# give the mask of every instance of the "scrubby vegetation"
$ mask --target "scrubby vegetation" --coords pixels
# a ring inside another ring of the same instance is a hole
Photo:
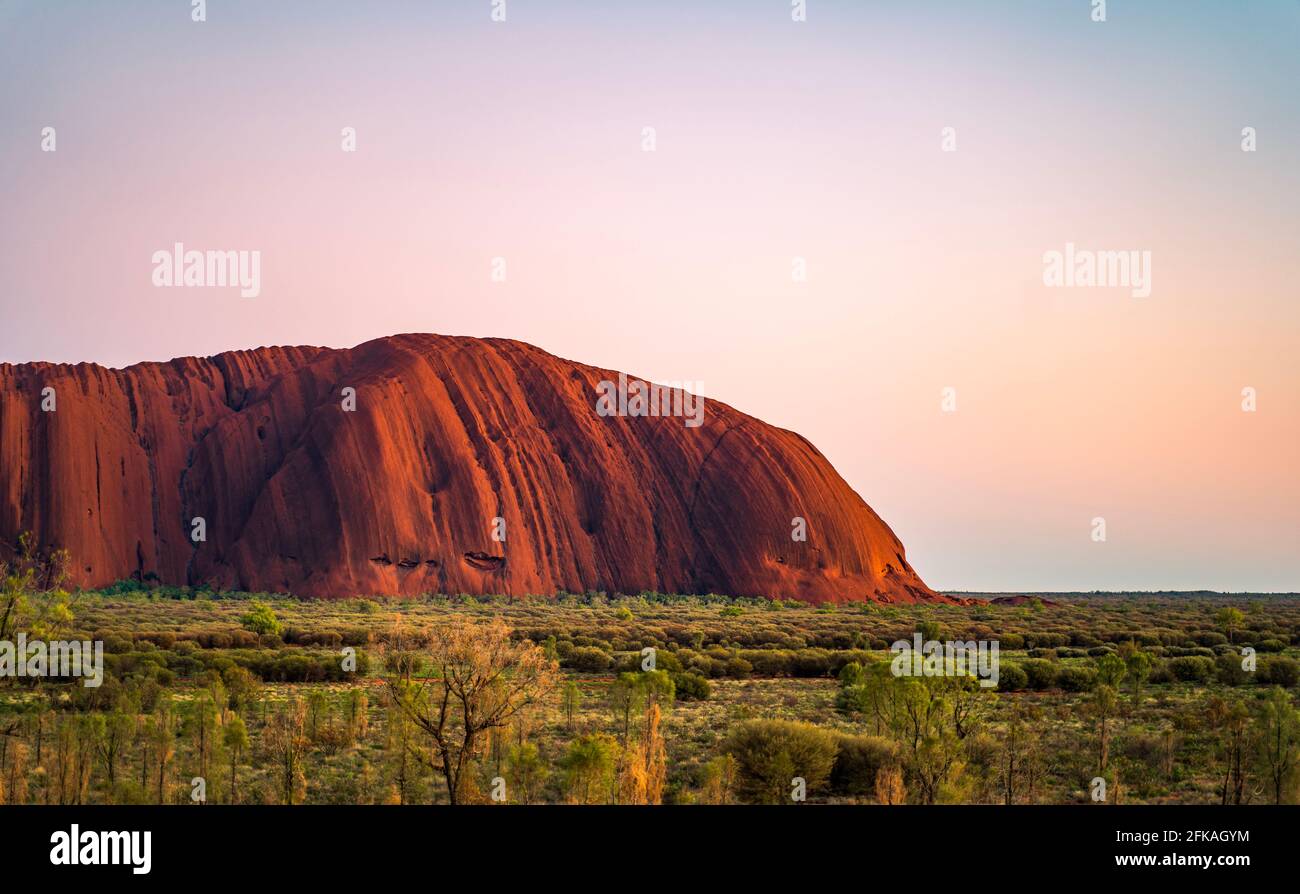
[[[222,594],[125,582],[101,592],[67,594],[49,566],[21,562],[5,570],[0,612],[5,632],[103,641],[105,680],[97,689],[72,681],[0,678],[0,803],[475,803],[715,803],[748,802],[975,803],[1088,802],[1098,777],[1105,780],[1108,802],[1268,803],[1300,800],[1300,720],[1296,708],[1300,647],[1300,601],[1287,597],[1090,596],[1012,606],[828,606],[704,597],[574,595],[528,600],[465,597],[299,601],[277,594]],[[961,677],[898,677],[891,673],[889,645],[918,631],[928,639],[997,640],[1002,663],[996,692]]]

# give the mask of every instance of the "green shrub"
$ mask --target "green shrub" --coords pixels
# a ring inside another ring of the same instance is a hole
[[[864,670],[862,665],[857,662],[849,662],[840,669],[837,675],[838,681],[841,687],[853,686],[862,683],[864,676]]]
[[[1029,676],[1019,664],[1001,663],[999,670],[998,691],[1019,691],[1029,687]]]
[[[1184,656],[1170,659],[1167,663],[1168,669],[1174,679],[1185,682],[1205,683],[1212,679],[1217,669],[1215,660],[1209,657],[1201,656]]]
[[[1090,690],[1096,682],[1096,673],[1093,669],[1077,665],[1068,665],[1060,668],[1057,674],[1056,682],[1057,686],[1066,691],[1075,692],[1081,692]]]
[[[253,648],[257,646],[259,642],[258,635],[250,631],[239,629],[230,632],[231,644],[233,648]]]
[[[1150,674],[1148,675],[1147,682],[1151,684],[1167,684],[1175,682],[1175,678],[1169,667],[1169,661],[1156,660],[1153,664]]]
[[[655,665],[656,669],[673,673],[680,673],[683,669],[682,663],[674,653],[668,649],[658,648],[655,653]],[[640,656],[639,651],[636,655]]]
[[[824,649],[815,648],[798,650],[795,654],[791,666],[791,673],[797,677],[819,677],[828,676],[831,672],[832,653]]]
[[[898,763],[898,746],[889,739],[875,736],[842,734],[837,737],[837,750],[831,772],[830,783],[832,792],[843,795],[860,796],[874,794],[877,770]]]
[[[1065,634],[1045,632],[1033,632],[1024,634],[1025,644],[1028,648],[1051,648],[1065,646],[1070,644],[1070,637]]]
[[[138,638],[147,640],[151,642],[160,649],[170,649],[174,646],[176,639],[175,634],[170,632],[141,633]]]
[[[697,674],[688,672],[672,673],[671,678],[674,684],[677,698],[684,700],[705,700],[711,695],[711,687],[707,679]]]
[[[808,723],[781,720],[749,720],[734,728],[724,743],[722,750],[735,758],[737,767],[736,790],[741,799],[750,803],[780,804],[792,802],[793,781],[796,776],[804,779],[807,794],[811,795],[824,787],[833,767],[837,749],[836,734]]]
[[[589,646],[581,646],[573,649],[561,662],[565,667],[584,672],[599,673],[609,670],[613,662],[612,657],[606,652],[598,648]]]
[[[878,659],[869,649],[855,648],[845,648],[833,652],[830,661],[830,674],[837,677],[844,666],[853,663],[865,667]]]
[[[1164,649],[1164,654],[1170,657],[1215,657],[1215,652],[1210,648],[1194,645],[1188,646],[1169,646]]]
[[[718,678],[725,675],[726,667],[725,661],[706,655],[697,655],[688,662],[687,669],[709,678]]]
[[[768,650],[742,650],[740,656],[751,663],[755,674],[765,677],[782,677],[791,675],[791,653],[785,650],[772,649]]]
[[[1270,685],[1276,685],[1284,687],[1294,687],[1300,680],[1300,665],[1293,659],[1286,657],[1271,657],[1259,663],[1258,675],[1260,682]]]
[[[1027,676],[1028,686],[1033,689],[1040,690],[1051,688],[1056,685],[1057,666],[1051,662],[1043,659],[1029,659],[1022,662],[1020,666]]]
[[[1216,660],[1216,677],[1218,681],[1226,685],[1235,686],[1243,685],[1249,681],[1251,674],[1242,668],[1242,659],[1238,654],[1234,653],[1219,655]]]
[[[105,653],[116,654],[125,653],[131,651],[134,646],[133,642],[128,638],[121,636],[112,635],[104,638],[103,639]]]

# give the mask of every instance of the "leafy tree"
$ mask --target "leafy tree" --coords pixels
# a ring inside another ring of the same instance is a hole
[[[1227,700],[1214,695],[1208,702],[1207,719],[1211,728],[1219,733],[1218,753],[1224,764],[1223,781],[1221,787],[1221,804],[1242,804],[1246,799],[1246,778],[1250,754],[1254,744],[1250,713],[1243,702],[1237,699]]]
[[[626,744],[631,734],[632,718],[640,712],[644,693],[639,683],[637,673],[625,672],[619,675],[611,686],[609,692],[609,706],[619,733],[620,742]]]
[[[247,751],[250,745],[247,729],[243,719],[237,714],[233,714],[225,724],[222,734],[223,743],[228,755],[230,766],[230,803],[239,804],[238,769],[242,757]]]
[[[941,630],[940,624],[937,621],[928,620],[920,622],[916,631],[921,633],[923,641],[936,641],[940,640]]]
[[[660,731],[661,712],[658,702],[648,701],[644,731],[639,741],[630,745],[623,750],[620,761],[621,769],[619,781],[619,802],[625,804],[661,804],[664,784],[666,780],[666,754],[664,741]]]
[[[349,743],[355,742],[365,737],[369,727],[369,699],[367,694],[359,689],[351,689],[344,698],[344,716],[347,739]]]
[[[963,739],[980,726],[987,717],[998,696],[981,686],[976,678],[969,676],[947,676],[929,679],[930,688],[940,691],[950,712],[953,730],[959,739]]]
[[[182,724],[182,733],[188,735],[191,739],[197,764],[197,775],[205,780],[209,778],[210,765],[218,739],[217,739],[219,711],[209,690],[201,690],[190,703],[189,709]]]
[[[1130,655],[1124,656],[1126,671],[1135,699],[1140,697],[1143,685],[1151,673],[1152,663],[1150,656],[1146,653],[1134,649]]]
[[[1097,721],[1098,739],[1098,758],[1097,769],[1098,775],[1106,774],[1111,736],[1109,722],[1116,712],[1118,701],[1114,687],[1101,682],[1095,689],[1090,708]]]
[[[322,729],[322,725],[327,719],[329,712],[329,704],[326,694],[320,690],[313,690],[307,695],[306,710],[306,734],[311,742],[316,743],[320,741]]]
[[[236,711],[247,713],[254,706],[259,703],[262,697],[262,682],[246,668],[236,665],[223,670],[222,677],[227,690],[229,707]]]
[[[1259,758],[1266,789],[1272,797],[1274,804],[1291,803],[1296,799],[1297,785],[1300,780],[1300,716],[1287,693],[1281,687],[1274,687],[1257,709],[1259,732]]]
[[[134,714],[129,714],[119,708],[115,709],[103,718],[104,726],[103,734],[97,740],[97,753],[105,768],[107,778],[110,789],[116,782],[116,768],[136,731],[136,719]]]
[[[701,802],[708,804],[730,804],[735,779],[736,761],[730,754],[723,754],[708,761],[702,769],[703,781],[701,792]]]
[[[519,802],[526,805],[531,804],[549,776],[549,770],[536,745],[531,742],[510,746],[506,758],[506,777],[513,791],[518,793]]]
[[[837,695],[837,707],[846,713],[867,715],[873,723],[875,735],[880,735],[897,725],[901,679],[893,677],[888,663],[876,662],[864,668],[861,676],[855,681],[842,686]]]
[[[1236,630],[1240,629],[1245,619],[1244,614],[1237,608],[1230,606],[1225,606],[1216,613],[1215,618],[1216,623],[1228,638],[1230,643],[1234,641],[1233,637]]]
[[[418,752],[415,725],[410,716],[390,693],[386,710],[384,751],[385,759],[385,775],[391,786],[388,803],[405,804],[418,802],[421,788],[420,769],[421,762],[428,763]]]
[[[951,722],[950,704],[925,682],[907,678],[900,685],[900,712],[898,720],[905,743],[910,749],[909,772],[911,780],[916,783],[921,804],[935,804],[945,786],[960,775],[962,769],[960,741]]]
[[[593,733],[580,736],[570,744],[561,764],[565,772],[565,782],[569,799],[575,803],[584,804],[608,803],[612,796],[613,782],[618,746],[613,738],[603,733]]]
[[[1097,672],[1097,683],[1117,690],[1129,671],[1127,665],[1121,657],[1114,653],[1108,653],[1096,658]]]
[[[176,715],[170,696],[159,698],[152,715],[146,723],[146,737],[150,745],[156,777],[156,792],[158,805],[166,803],[170,790],[168,771],[171,761],[175,755]]]
[[[1034,785],[1043,771],[1041,755],[1041,744],[1030,723],[1036,716],[1036,708],[1018,704],[1012,711],[1002,737],[1003,755],[1000,764],[1000,780],[1004,804],[1009,805],[1015,804],[1018,795],[1032,799]]]
[[[562,705],[566,721],[566,725],[569,730],[574,729],[575,717],[581,705],[582,695],[576,681],[570,679],[566,683],[563,690]]]
[[[0,563],[0,641],[12,641],[19,632],[26,632],[31,639],[57,639],[59,634],[72,620],[72,597],[64,588],[69,560],[67,550],[58,550],[45,557],[38,556],[30,533],[20,534],[16,556],[11,562]]]
[[[270,635],[277,636],[281,634],[283,629],[272,607],[268,604],[259,600],[253,600],[249,612],[240,617],[240,623],[244,628],[260,635]]]
[[[637,684],[642,691],[645,708],[645,714],[643,720],[644,731],[648,731],[650,721],[649,708],[657,705],[661,710],[665,710],[671,706],[675,697],[675,684],[670,674],[664,670],[644,671],[637,675]]]

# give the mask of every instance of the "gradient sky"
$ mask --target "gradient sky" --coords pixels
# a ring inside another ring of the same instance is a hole
[[[508,2],[508,22],[490,22],[490,2],[208,2],[208,21],[191,23],[188,0],[94,2],[0,0],[0,362],[88,360],[113,365],[272,344],[346,345],[409,330],[517,338],[570,358],[659,380],[703,381],[705,394],[809,438],[901,537],[918,572],[934,588],[976,590],[1177,589],[1300,591],[1300,2],[1109,2],[1106,23],[1091,22],[1089,0],[883,3],[809,1],[807,23],[791,23],[788,2]],[[151,287],[152,253],[179,240],[194,248],[261,250],[262,293]],[[1083,248],[1152,251],[1153,291],[1045,288],[1042,255],[1069,241]],[[57,152],[40,152],[42,127],[57,127]],[[340,151],[342,127],[357,128],[358,152]],[[492,257],[507,258],[508,281],[490,281]],[[957,388],[957,412],[940,412],[942,388]],[[1258,152],[1240,151],[1244,126],[1257,128]],[[1240,411],[1244,386],[1258,390],[1258,412]],[[790,280],[794,256],[807,258],[808,282]],[[657,128],[657,152],[640,151],[644,126]],[[940,151],[942,128],[956,128],[957,152]],[[1091,541],[1093,517],[1106,517],[1107,542]]]

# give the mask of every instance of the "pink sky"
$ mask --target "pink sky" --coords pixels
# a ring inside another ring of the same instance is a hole
[[[115,365],[270,344],[348,345],[407,330],[519,338],[566,357],[655,379],[703,381],[705,394],[809,438],[904,540],[911,562],[931,586],[948,589],[1300,589],[1300,360],[1300,126],[1295,5],[1261,4],[1223,24],[1161,4],[1096,25],[1073,9],[1018,3],[869,14],[848,3],[815,4],[805,26],[740,5],[666,4],[636,12],[511,4],[511,21],[493,26],[483,10],[356,19],[342,5],[216,4],[203,25],[146,3],[130,11],[15,3],[0,18],[0,174],[3,293],[0,362],[88,360]],[[179,240],[194,248],[260,250],[263,292],[251,300],[229,290],[152,288],[150,256]],[[1065,246],[1152,252],[1153,293],[1044,287],[1042,254]],[[1241,152],[1241,127],[1257,127],[1259,151]],[[57,127],[58,151],[40,152],[40,129]],[[358,152],[340,151],[342,127],[357,128]],[[657,152],[641,152],[642,127],[657,128]],[[490,281],[492,257],[507,259],[508,281]],[[808,282],[790,280],[793,257],[807,258]],[[942,388],[957,389],[957,412],[940,412]],[[957,152],[940,151],[940,130],[957,129]],[[1240,411],[1244,386],[1258,390],[1258,411]],[[1093,517],[1107,518],[1107,542],[1090,540]]]

